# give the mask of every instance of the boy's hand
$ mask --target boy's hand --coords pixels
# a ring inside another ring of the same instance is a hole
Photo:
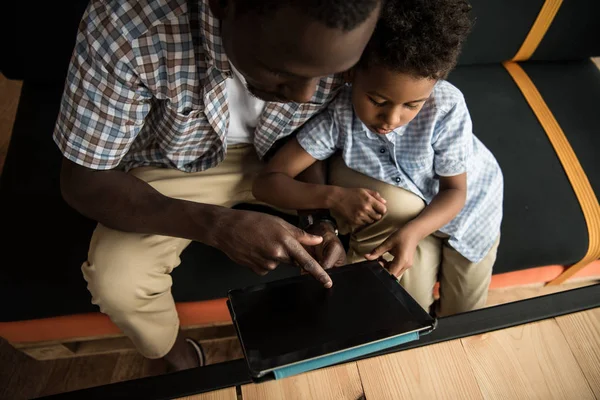
[[[391,235],[380,245],[371,252],[365,255],[366,260],[378,260],[392,274],[398,278],[413,264],[414,254],[419,241],[419,237],[407,229],[399,229]],[[381,258],[387,251],[395,258],[390,262],[386,261]]]
[[[385,204],[386,200],[378,193],[369,189],[355,188],[336,188],[335,200],[332,209],[343,217],[350,225],[358,227],[380,220],[387,211]]]

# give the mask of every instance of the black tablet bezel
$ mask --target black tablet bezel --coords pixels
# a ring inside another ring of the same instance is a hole
[[[430,332],[435,324],[435,320],[426,312],[417,303],[398,282],[396,278],[384,269],[378,262],[366,261],[366,262],[345,266],[330,270],[330,275],[334,278],[353,271],[359,267],[370,271],[398,302],[398,306],[409,312],[415,325],[409,330],[391,329],[376,331],[358,335],[342,340],[335,340],[315,346],[269,358],[260,357],[257,353],[249,351],[244,341],[244,329],[256,329],[256,326],[246,327],[240,326],[239,321],[236,317],[236,300],[240,305],[244,301],[236,299],[246,297],[249,293],[292,285],[313,280],[311,276],[307,275],[285,279],[277,281],[230,291],[228,295],[228,305],[251,375],[257,378],[274,369],[311,359],[319,358],[337,352],[411,332],[417,331]]]

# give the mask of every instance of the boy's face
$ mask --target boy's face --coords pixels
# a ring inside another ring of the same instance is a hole
[[[355,111],[360,120],[373,132],[379,134],[385,134],[412,121],[421,109],[433,90],[436,80],[425,78],[418,78],[407,74],[396,72],[386,68],[375,65],[371,65],[366,68],[357,68],[354,72],[352,84],[352,98]]]

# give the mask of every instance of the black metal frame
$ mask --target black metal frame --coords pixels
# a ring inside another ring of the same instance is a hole
[[[412,342],[367,356],[372,357],[497,330],[593,308],[600,307],[600,284],[520,301],[438,319],[438,327],[431,334],[423,337],[418,342]],[[169,399],[252,383],[245,360],[240,359],[165,375],[133,380],[45,397],[49,399],[113,399],[118,398]]]

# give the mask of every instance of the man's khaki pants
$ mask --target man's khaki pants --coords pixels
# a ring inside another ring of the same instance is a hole
[[[123,232],[107,228],[99,223],[92,237],[88,257],[82,268],[92,299],[133,342],[141,354],[149,358],[159,358],[165,356],[174,344],[179,328],[179,321],[171,291],[172,279],[169,273],[180,264],[180,255],[191,240],[155,235]],[[252,183],[263,165],[258,159],[252,146],[229,147],[226,159],[217,167],[199,173],[185,173],[177,170],[148,167],[131,170],[131,174],[145,181],[164,195],[174,198],[228,207],[241,203],[258,203],[252,194]],[[424,206],[416,196],[366,177],[348,169],[343,164],[332,172],[337,181],[348,186],[370,187],[381,192],[388,201],[388,215],[382,220],[353,235],[351,257],[355,260],[379,244],[400,224],[412,219]],[[493,259],[485,265],[469,266],[452,261],[450,271],[460,264],[463,272],[453,272],[446,277],[446,264],[442,268],[443,296],[457,299],[444,312],[461,311],[483,305]],[[429,306],[433,300],[431,290],[436,279],[442,247],[438,239],[427,240],[420,244],[416,263],[403,279],[403,283],[422,306]],[[449,258],[456,259],[460,257],[448,247]],[[430,266],[421,268],[421,262]],[[418,275],[421,269],[426,276]],[[446,245],[443,251],[446,259]]]
[[[485,306],[493,267],[496,257],[499,239],[485,257],[479,263],[472,263],[447,244],[447,235],[436,233],[425,238],[418,244],[412,266],[401,277],[400,282],[407,291],[427,312],[434,302],[433,289],[438,279],[440,283],[440,297],[436,312],[437,316],[444,316],[472,310]],[[337,186],[370,189],[379,192],[386,201],[387,212],[382,219],[355,231],[351,234],[348,258],[349,263],[364,261],[363,255],[371,252],[398,229],[417,216],[425,207],[424,201],[416,195],[404,189],[393,186],[367,176],[348,168],[341,157],[331,158],[329,183]],[[344,222],[337,218],[341,233],[352,231]]]

